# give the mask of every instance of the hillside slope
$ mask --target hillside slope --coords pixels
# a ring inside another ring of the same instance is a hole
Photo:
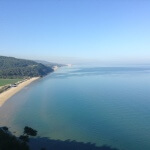
[[[46,75],[51,72],[54,70],[50,67],[44,65],[40,63],[35,62],[35,61],[20,59],[15,58],[11,57],[0,56],[0,78],[8,78],[25,77],[31,77],[42,76]]]

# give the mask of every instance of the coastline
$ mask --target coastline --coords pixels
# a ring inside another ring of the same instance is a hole
[[[11,88],[7,90],[2,93],[0,93],[0,107],[10,98],[25,87],[30,84],[34,81],[40,78],[41,77],[35,77],[31,78],[22,82],[23,83],[18,84],[17,87],[11,87]]]

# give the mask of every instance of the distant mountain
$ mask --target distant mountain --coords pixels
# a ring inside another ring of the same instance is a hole
[[[65,66],[67,65],[55,63],[41,60],[34,60],[38,63],[40,63],[47,66],[52,67],[57,66],[60,67]]]
[[[31,60],[19,59],[12,57],[0,56],[0,78],[8,78],[25,77],[31,77],[42,76],[46,75],[51,72],[53,71],[52,67],[41,64]]]

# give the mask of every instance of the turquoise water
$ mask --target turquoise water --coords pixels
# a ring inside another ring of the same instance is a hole
[[[117,67],[83,67],[75,66],[70,68],[66,67],[62,68],[55,72],[33,83],[14,96],[3,105],[0,109],[0,125],[9,125],[11,131],[13,131],[17,134],[21,133],[24,126],[27,125],[32,127],[38,130],[39,136],[49,137],[55,139],[59,139],[64,140],[68,139],[87,142],[92,142],[98,145],[107,144],[121,149],[122,150],[150,150],[150,68],[142,67],[135,68],[135,67],[130,68],[124,67],[125,68]]]

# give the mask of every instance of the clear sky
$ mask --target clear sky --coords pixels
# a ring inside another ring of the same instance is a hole
[[[22,58],[35,59],[64,62],[90,61],[101,62],[115,62],[120,63],[124,62],[129,63],[150,63],[150,0],[0,0],[0,55],[10,56],[14,56]]]

